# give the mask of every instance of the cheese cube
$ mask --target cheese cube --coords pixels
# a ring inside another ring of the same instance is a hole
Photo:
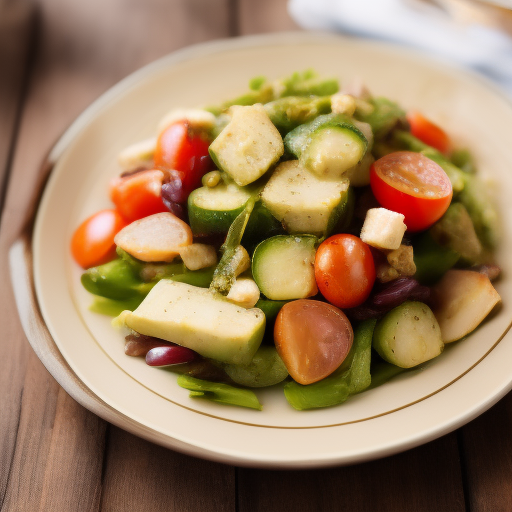
[[[371,246],[381,249],[394,250],[399,248],[405,232],[407,228],[404,222],[404,215],[382,208],[374,208],[368,210],[365,219],[360,236],[361,240]]]

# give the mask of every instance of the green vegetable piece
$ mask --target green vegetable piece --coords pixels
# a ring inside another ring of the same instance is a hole
[[[282,360],[273,346],[260,346],[250,363],[245,365],[224,364],[223,368],[227,375],[238,385],[249,387],[268,387],[280,383],[288,376],[288,372]]]
[[[433,240],[442,247],[446,247],[457,253],[469,263],[477,263],[482,250],[482,246],[477,236],[471,219],[464,205],[460,203],[452,203],[441,219],[432,226],[429,230]]]
[[[289,77],[274,83],[275,90],[279,92],[279,97],[292,96],[309,96],[313,95],[320,96],[325,96],[335,94],[339,89],[339,81],[335,78],[330,78],[324,79],[320,78],[313,70],[309,69],[301,73],[297,72],[293,74]]]
[[[249,88],[254,91],[259,91],[265,83],[267,79],[263,76],[253,77],[249,82]]]
[[[288,96],[265,104],[265,109],[272,122],[283,136],[284,135],[301,124],[308,122],[320,115],[329,113],[331,110],[331,101],[330,96],[314,97]]]
[[[372,128],[372,130],[376,139],[382,139],[392,131],[394,127],[405,119],[405,111],[396,103],[384,97],[376,97],[368,100],[371,106],[373,106],[373,110],[366,112],[357,110],[354,117],[359,120],[368,123]]]
[[[178,385],[191,391],[190,397],[195,398],[202,398],[224,404],[250,408],[262,411],[262,407],[256,395],[250,390],[238,388],[222,383],[211,382],[194,378],[187,375],[180,375],[177,380]]]
[[[145,283],[141,280],[132,266],[126,261],[122,259],[117,259],[100,266],[89,268],[82,274],[81,279],[82,284],[86,290],[93,294],[111,299],[120,300],[131,299],[137,297],[144,297],[154,285],[154,283]]]
[[[255,199],[251,198],[246,204],[244,209],[235,219],[229,229],[225,242],[221,248],[222,256],[214,272],[212,281],[210,285],[210,290],[220,293],[223,295],[227,295],[236,278],[235,272],[238,267],[241,254],[239,247],[248,222],[254,207]]]
[[[382,360],[376,360],[378,361],[372,362],[371,369],[372,382],[368,389],[372,389],[377,387],[385,383],[397,375],[411,370],[397,366]]]
[[[284,305],[290,301],[284,300],[278,300],[262,299],[260,298],[254,307],[261,309],[264,313],[266,317],[267,326],[275,321],[279,312]]]
[[[491,250],[497,247],[501,236],[501,228],[498,213],[492,199],[488,193],[486,187],[476,175],[465,174],[465,185],[464,189],[457,198],[465,207],[470,216],[479,239],[485,248]]]
[[[438,356],[443,351],[444,346],[439,325],[431,309],[424,303],[413,301],[406,301],[393,309],[377,322],[373,336],[373,347],[382,358],[388,362],[404,368],[414,367]]]
[[[476,166],[472,155],[468,149],[456,149],[451,153],[450,158],[451,162],[457,167],[463,171],[469,174],[476,174]]]
[[[89,307],[89,310],[95,313],[102,314],[108,316],[115,317],[121,314],[123,311],[128,310],[133,311],[138,307],[144,298],[143,296],[135,297],[131,299],[121,300],[110,299],[105,297],[97,296]]]
[[[372,319],[360,323],[355,330],[353,346],[347,357],[348,362],[343,364],[334,374],[318,382],[308,385],[301,385],[293,381],[286,384],[284,390],[286,398],[295,409],[302,410],[333,406],[345,402],[349,396],[361,392],[370,386],[371,382],[370,366],[371,358],[371,349],[373,333],[377,321]]]
[[[429,231],[426,231],[416,237],[413,243],[413,256],[416,267],[416,272],[414,278],[424,285],[432,284],[441,278],[444,273],[455,265],[461,256],[458,253],[447,247],[443,247],[434,241]]]

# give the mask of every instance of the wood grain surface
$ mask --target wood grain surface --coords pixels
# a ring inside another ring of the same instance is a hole
[[[8,249],[20,234],[42,178],[40,164],[48,148],[79,112],[115,82],[146,63],[186,45],[226,37],[296,28],[286,12],[286,0],[42,0],[31,2],[0,0],[0,195],[5,196],[0,221],[0,287],[2,291],[0,356],[0,512],[65,511],[199,511],[203,512],[330,511],[512,511],[512,401],[511,394],[484,415],[458,431],[426,445],[389,458],[350,467],[299,472],[246,469],[204,461],[164,449],[114,427],[76,403],[47,372],[26,341],[17,313],[8,275]]]

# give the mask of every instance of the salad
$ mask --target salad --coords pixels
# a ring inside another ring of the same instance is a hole
[[[499,240],[498,215],[481,181],[469,151],[456,147],[446,132],[419,112],[405,111],[391,99],[375,96],[357,83],[340,91],[338,81],[307,71],[280,80],[252,79],[247,94],[215,107],[173,110],[161,120],[156,137],[131,145],[119,154],[120,175],[110,182],[109,195],[114,207],[94,213],[77,228],[71,240],[71,255],[84,270],[80,282],[95,297],[90,309],[114,317],[113,326],[126,329],[125,354],[144,358],[148,365],[178,372],[178,383],[194,397],[261,410],[256,388],[281,385],[291,406],[299,410],[332,406],[440,355],[446,344],[460,340],[476,328],[501,300],[492,283],[501,274],[493,254]]]

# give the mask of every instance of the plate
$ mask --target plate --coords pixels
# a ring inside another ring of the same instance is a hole
[[[165,57],[123,80],[88,108],[63,135],[49,155],[53,168],[38,209],[32,238],[33,280],[42,322],[36,326],[25,305],[30,289],[14,277],[22,319],[35,350],[54,376],[79,402],[120,427],[157,443],[196,456],[237,465],[304,468],[355,463],[387,455],[419,445],[459,427],[491,406],[512,387],[512,338],[508,335],[512,314],[511,260],[505,256],[511,252],[512,146],[507,138],[512,119],[512,105],[502,94],[477,76],[397,47],[323,34],[293,33],[234,39],[192,47]],[[443,355],[418,370],[399,376],[378,388],[353,397],[342,406],[300,413],[287,405],[281,387],[259,391],[263,412],[222,406],[188,397],[188,392],[177,385],[175,374],[146,366],[143,360],[124,356],[123,334],[111,327],[109,318],[89,312],[91,297],[80,285],[80,271],[70,258],[69,241],[76,226],[91,213],[110,205],[107,190],[109,179],[119,173],[115,157],[124,146],[153,135],[159,120],[171,108],[216,103],[245,91],[249,79],[259,74],[274,78],[313,67],[323,76],[338,76],[343,84],[360,77],[373,93],[395,99],[405,107],[415,107],[445,127],[458,143],[472,148],[483,176],[494,180],[496,196],[504,221],[504,240],[498,257],[504,268],[504,277],[497,286],[504,304],[500,311],[466,340],[448,347]],[[20,259],[19,246],[14,248],[11,260],[16,274]]]

